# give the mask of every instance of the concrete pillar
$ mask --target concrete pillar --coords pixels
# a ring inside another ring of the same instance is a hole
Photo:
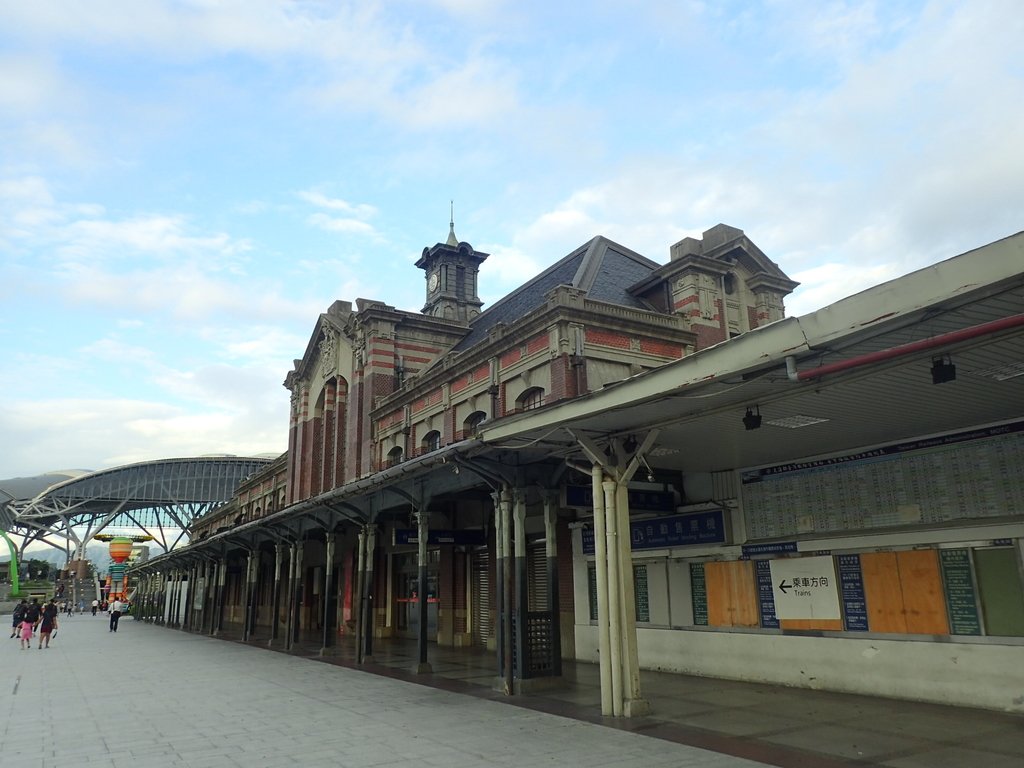
[[[503,521],[504,509],[501,492],[496,491],[491,494],[494,509],[495,549],[495,607],[496,611],[495,634],[495,639],[498,681],[504,681],[504,659],[506,652],[504,637],[504,560],[505,556],[502,532],[504,525]],[[502,688],[503,683],[496,687]]]
[[[302,605],[304,589],[303,551],[304,547],[303,542],[299,541],[293,549],[295,564],[293,592],[294,594],[293,604],[294,616],[292,640],[293,644],[298,642],[301,637]]]
[[[227,592],[227,556],[226,554],[218,560],[218,575],[216,591],[216,609],[214,613],[214,624],[211,632],[215,635],[219,634],[223,629],[223,624],[224,608]]]
[[[514,573],[515,585],[513,601],[515,657],[519,659],[518,679],[526,679],[528,673],[529,650],[527,637],[528,595],[527,547],[525,528],[526,506],[526,495],[523,489],[515,489],[513,493],[513,505],[512,510],[514,534]]]
[[[501,564],[501,585],[502,596],[501,629],[504,652],[502,662],[502,690],[508,695],[513,694],[513,657],[512,598],[513,582],[512,567],[513,563],[512,540],[512,500],[509,488],[503,488],[501,494],[501,528],[497,535],[501,536],[503,557]]]
[[[644,716],[650,712],[650,704],[641,696],[636,624],[635,593],[631,545],[628,491],[628,481],[620,481],[615,485],[617,525],[619,530],[620,588],[621,596],[620,605],[622,614],[620,629],[623,636],[621,641],[623,677],[623,714],[628,717]]]
[[[184,605],[184,620],[182,626],[183,630],[191,632],[192,630],[194,612],[193,611],[193,604],[194,598],[193,593],[196,582],[196,566],[191,562],[186,571],[186,585]]]
[[[171,586],[170,597],[170,614],[168,624],[169,628],[179,628],[180,624],[179,619],[180,578],[179,569],[175,568],[170,571],[170,582]]]
[[[620,563],[618,542],[617,517],[615,510],[615,491],[616,483],[612,480],[604,480],[602,484],[605,509],[605,524],[608,570],[608,602],[610,651],[612,694],[612,715],[621,717],[623,704],[622,687],[622,665],[621,596]]]
[[[334,558],[335,534],[327,533],[325,537],[325,549],[324,578],[322,586],[322,645],[320,651],[321,655],[325,655],[334,644],[334,636],[333,631],[336,612],[336,607],[334,576]]]
[[[557,548],[557,521],[558,501],[555,493],[549,492],[544,498],[545,546],[546,551],[547,583],[551,628],[552,677],[560,677],[562,673],[561,664],[561,636],[560,585]]]
[[[365,525],[358,533],[356,560],[355,587],[353,595],[356,604],[355,609],[355,635],[356,657],[357,663],[363,663],[365,656],[365,633],[364,629],[366,620],[365,571],[367,536]]]
[[[269,646],[279,639],[280,619],[281,588],[282,566],[284,554],[284,544],[278,543],[275,548],[275,563],[271,619],[271,624],[270,639],[267,641]]]
[[[365,548],[365,569],[363,585],[365,592],[364,600],[365,612],[363,628],[364,644],[364,662],[373,661],[373,650],[376,621],[374,583],[377,526],[369,523],[366,527]]]
[[[428,566],[427,547],[429,532],[429,511],[422,508],[417,511],[418,535],[418,603],[417,607],[419,619],[418,636],[418,663],[414,670],[417,674],[432,673],[432,668],[428,661]]]
[[[612,680],[610,652],[610,630],[608,596],[608,577],[607,536],[605,528],[605,512],[603,482],[603,469],[595,463],[592,468],[592,488],[595,552],[595,569],[598,609],[598,637],[601,702],[602,716],[611,716],[613,712]]]
[[[251,548],[247,553],[242,597],[243,609],[242,641],[247,643],[250,638],[253,616],[255,609],[254,603],[255,587],[255,573],[256,553]]]

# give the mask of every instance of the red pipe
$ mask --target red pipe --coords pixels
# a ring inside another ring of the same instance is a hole
[[[796,377],[799,382],[898,357],[996,333],[1003,330],[1024,326],[1024,314],[1019,314],[899,346],[799,372]]]

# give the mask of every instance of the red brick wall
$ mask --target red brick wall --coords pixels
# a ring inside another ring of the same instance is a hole
[[[301,450],[300,455],[300,478],[299,499],[309,498],[312,481],[311,475],[314,440],[313,425],[309,419],[307,410],[304,406],[304,417],[300,427]],[[308,399],[308,396],[303,399]]]
[[[500,368],[506,368],[522,359],[522,353],[521,348],[517,347],[506,351],[500,356],[499,363]]]
[[[690,304],[699,303],[699,295],[695,293],[674,302],[673,306],[676,311]],[[693,315],[693,311],[689,311],[679,314]],[[699,315],[699,309],[697,309],[696,314]]]
[[[323,463],[323,442],[324,438],[323,419],[320,415],[313,419],[311,424],[312,438],[310,447],[309,488],[309,496],[318,495],[322,489]]]
[[[572,396],[570,392],[568,355],[564,353],[551,360],[549,367],[550,373],[550,389],[547,395],[548,402],[552,402]]]
[[[537,352],[548,349],[549,343],[549,338],[547,333],[543,333],[530,339],[527,343],[527,354],[531,355]]]
[[[295,490],[297,486],[298,473],[297,471],[299,450],[298,445],[298,431],[296,415],[293,411],[289,428],[288,445],[287,470],[287,477],[288,491],[286,497],[288,504],[295,500]]]
[[[695,324],[691,328],[696,334],[696,349],[699,350],[712,346],[725,340],[725,333],[721,327]]]
[[[641,352],[673,359],[679,358],[683,356],[683,345],[678,343],[668,342],[647,338],[640,338],[640,345]]]
[[[324,429],[321,490],[333,489],[335,480],[334,476],[335,468],[335,451],[337,443],[336,426],[336,412],[333,406],[326,410],[324,416]],[[333,401],[334,391],[333,386],[330,393]]]
[[[607,330],[587,327],[585,330],[585,337],[586,343],[598,346],[603,346],[621,349],[631,349],[630,336],[623,334]]]
[[[345,465],[346,467],[347,425],[348,389],[345,380],[339,380],[336,401],[335,450],[335,465],[333,487],[337,487],[346,483]]]

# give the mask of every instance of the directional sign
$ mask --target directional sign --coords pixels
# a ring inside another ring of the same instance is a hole
[[[781,620],[800,619],[840,619],[841,615],[835,568],[832,556],[775,559],[770,561],[770,568],[776,617]]]

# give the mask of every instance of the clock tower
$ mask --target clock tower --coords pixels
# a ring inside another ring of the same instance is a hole
[[[422,312],[427,315],[446,319],[468,322],[477,316],[483,303],[478,296],[478,276],[479,266],[490,254],[475,251],[469,243],[459,241],[454,232],[454,223],[452,217],[447,241],[425,249],[415,265],[425,271],[426,285],[426,300]]]

